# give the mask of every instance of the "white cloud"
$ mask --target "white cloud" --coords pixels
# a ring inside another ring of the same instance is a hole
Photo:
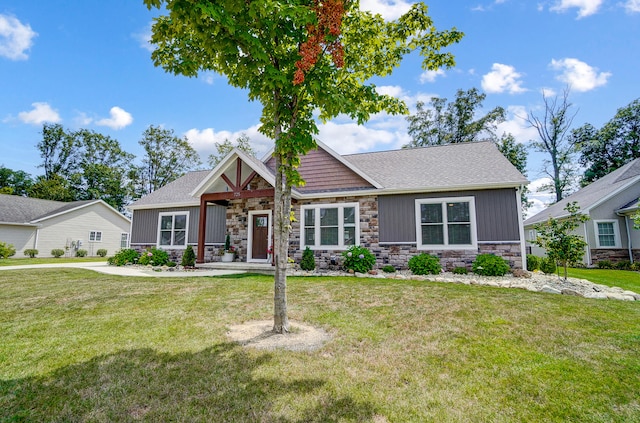
[[[446,76],[445,72],[441,69],[436,69],[438,70],[429,70],[425,72],[423,72],[420,76],[420,82],[424,84],[424,83],[428,82],[430,83],[435,82],[436,78],[439,76]]]
[[[520,79],[523,75],[515,71],[515,67],[508,65],[498,63],[494,63],[492,67],[492,71],[483,76],[481,84],[483,89],[488,93],[502,93],[506,91],[511,94],[515,94],[524,92],[527,90],[521,86],[522,82]]]
[[[550,66],[551,68],[563,72],[556,78],[569,85],[571,89],[580,92],[584,92],[592,90],[600,86],[606,85],[608,79],[612,74],[608,72],[602,72],[598,73],[598,69],[590,66],[586,63],[574,58],[567,58],[559,60],[552,59]]]
[[[110,109],[110,118],[104,118],[96,121],[96,124],[100,126],[106,126],[112,129],[116,130],[121,129],[129,125],[134,121],[132,115],[123,109],[117,106],[115,106]]]
[[[360,9],[370,11],[375,14],[379,14],[386,20],[395,20],[405,13],[411,8],[413,1],[397,0],[360,0]]]
[[[202,159],[206,162],[208,155],[216,152],[215,144],[224,142],[227,138],[235,144],[236,139],[240,137],[244,132],[249,138],[251,147],[255,150],[259,158],[267,152],[273,145],[273,141],[262,134],[258,131],[259,125],[255,125],[246,129],[234,132],[228,131],[220,131],[216,132],[213,128],[209,128],[201,129],[193,128],[185,132],[184,135],[196,151],[200,154]]]
[[[528,186],[530,192],[527,194],[528,200],[532,203],[527,212],[526,218],[531,217],[542,211],[555,201],[555,195],[551,193],[539,190],[543,185],[551,183],[551,179],[547,177],[543,177],[532,181]]]
[[[559,0],[555,5],[550,8],[550,10],[560,12],[565,12],[571,8],[578,8],[578,19],[597,13],[599,8],[602,4],[603,0]]]
[[[627,0],[624,6],[628,13],[635,13],[640,12],[640,0]]]
[[[396,149],[410,142],[411,138],[407,132],[407,123],[404,116],[391,116],[384,114],[375,115],[367,125],[360,125],[347,119],[343,121],[335,120],[319,126],[319,140],[326,144],[340,154],[350,154],[363,152]]]
[[[151,42],[152,32],[152,23],[150,22],[141,32],[135,33],[131,36],[139,42],[139,46],[144,49],[151,52],[156,48]]]
[[[506,107],[507,118],[504,122],[498,125],[496,133],[499,137],[504,133],[510,133],[515,137],[516,142],[526,144],[531,140],[536,139],[538,136],[537,131],[528,124],[525,119],[527,117],[528,113],[524,106],[514,105]]]
[[[61,121],[61,119],[57,111],[51,108],[51,107],[48,103],[40,102],[35,102],[37,103],[32,103],[33,109],[27,112],[20,112],[17,117],[24,123],[36,125],[40,125],[46,122],[57,123]]]
[[[0,56],[13,60],[25,60],[29,58],[26,52],[30,49],[33,44],[33,40],[38,34],[32,30],[28,24],[22,24],[16,17],[0,14]]]

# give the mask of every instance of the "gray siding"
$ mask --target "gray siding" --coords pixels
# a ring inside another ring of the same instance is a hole
[[[169,212],[183,212],[185,211],[189,213],[189,221],[188,244],[196,244],[198,240],[198,229],[200,212],[199,207],[185,207],[181,208],[166,208],[134,210],[130,244],[156,244],[158,233],[158,217],[160,213]],[[207,213],[207,224],[205,238],[205,243],[224,243],[226,231],[226,207],[215,205],[209,205]]]
[[[519,241],[518,208],[516,200],[516,191],[512,189],[496,189],[498,190],[465,191],[379,196],[379,220],[380,242],[416,242],[415,199],[471,196],[475,197],[478,242],[495,241]]]

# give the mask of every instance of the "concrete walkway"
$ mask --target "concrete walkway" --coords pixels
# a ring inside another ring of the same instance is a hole
[[[176,271],[156,272],[150,269],[128,266],[111,266],[104,262],[80,262],[76,263],[59,263],[28,265],[0,266],[0,271],[9,270],[35,269],[44,268],[80,268],[94,271],[105,274],[111,275],[137,277],[186,277],[217,276],[246,273],[246,270],[220,269],[199,269],[191,271]]]

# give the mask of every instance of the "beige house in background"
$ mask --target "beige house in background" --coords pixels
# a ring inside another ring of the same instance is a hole
[[[24,249],[38,249],[38,257],[51,257],[51,249],[65,249],[65,256],[74,256],[79,249],[87,250],[89,256],[96,256],[99,249],[106,249],[110,255],[122,248],[128,248],[130,220],[102,200],[95,200],[64,202],[45,200],[0,194],[0,241],[13,245],[17,251],[15,257],[24,257]]]

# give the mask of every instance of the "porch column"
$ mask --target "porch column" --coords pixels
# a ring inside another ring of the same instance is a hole
[[[204,198],[201,197],[198,236],[197,254],[196,263],[204,263],[205,244],[206,226],[207,202]]]

